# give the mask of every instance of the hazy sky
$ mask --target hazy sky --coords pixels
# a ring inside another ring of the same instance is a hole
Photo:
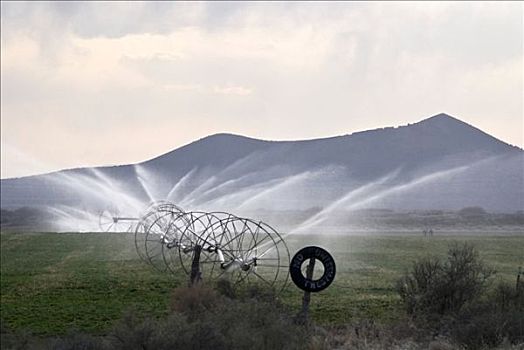
[[[138,162],[161,154],[209,134],[227,132],[274,140],[313,138],[346,134],[361,130],[412,123],[441,112],[446,112],[511,144],[523,147],[523,6],[521,2],[413,3],[316,2],[294,3],[227,3],[176,2],[142,3],[51,2],[27,3],[1,1],[1,178],[25,175],[72,167]]]

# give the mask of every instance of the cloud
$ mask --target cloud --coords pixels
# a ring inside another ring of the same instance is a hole
[[[57,34],[69,32],[79,37],[86,38],[104,37],[109,38],[117,38],[131,34],[154,33],[162,34],[169,33],[177,28],[190,25],[201,18],[205,14],[204,3],[136,2],[123,3],[113,2],[100,3],[92,2],[76,2],[63,1],[59,2],[2,2],[2,16],[5,20],[8,34],[20,32],[32,32],[35,36],[47,33]]]
[[[226,86],[222,87],[218,86],[215,86],[213,90],[215,93],[227,95],[241,95],[239,96],[250,95],[252,92],[252,90],[248,88],[240,86]]]
[[[32,157],[64,167],[135,162],[152,157],[211,133],[230,132],[269,139],[299,139],[344,134],[359,130],[413,122],[442,111],[452,114],[508,142],[522,146],[522,3],[281,3],[133,2],[129,3],[63,2],[42,2],[34,3],[2,2],[2,92],[2,142],[27,151]],[[23,167],[6,162],[2,176],[23,173]]]

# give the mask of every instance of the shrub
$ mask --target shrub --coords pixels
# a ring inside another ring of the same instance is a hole
[[[114,348],[125,349],[149,349],[154,341],[155,334],[159,327],[158,321],[151,318],[141,319],[132,311],[127,311],[122,318],[115,325],[111,334],[111,338]]]
[[[214,334],[215,340],[210,342],[216,350],[218,344],[222,344],[224,349],[292,349],[297,348],[304,344],[307,340],[305,329],[294,324],[292,314],[285,309],[276,299],[275,294],[266,289],[254,286],[232,293],[230,287],[222,286],[228,295],[234,295],[234,298],[229,298],[216,292],[208,287],[201,285],[196,287],[180,288],[174,294],[174,299],[172,303],[174,310],[182,310],[186,313],[198,309],[198,318],[188,318],[190,327],[197,328],[207,327],[207,334]],[[185,308],[181,306],[188,303],[192,304],[191,308]]]
[[[31,336],[23,337],[21,333],[11,333],[2,322],[1,332],[2,340],[1,349],[45,349],[68,350],[101,350],[105,349],[138,350],[198,349],[203,350],[269,349],[273,350],[286,349],[303,349],[309,340],[306,329],[293,323],[293,314],[280,304],[273,293],[266,289],[253,287],[234,292],[234,298],[227,297],[204,285],[198,285],[191,287],[179,288],[173,292],[171,302],[171,311],[167,317],[157,318],[140,316],[137,311],[127,311],[107,336],[94,336],[71,330],[65,337],[55,338],[39,338]],[[233,290],[227,287],[226,291]]]
[[[104,341],[101,337],[97,337],[74,330],[70,330],[64,337],[56,340],[50,347],[54,350],[100,350],[109,349],[108,345],[104,343]]]
[[[494,272],[484,264],[473,247],[467,244],[460,245],[456,244],[449,248],[446,261],[430,258],[421,259],[413,264],[412,271],[401,278],[397,283],[396,288],[399,293],[408,313],[417,317],[425,317],[435,315],[440,316],[458,312],[466,303],[474,301],[485,289],[488,279]]]
[[[451,337],[457,344],[466,349],[494,348],[505,342],[512,344],[524,344],[524,287],[517,276],[517,284],[500,283],[490,290],[487,289],[489,277],[493,275],[493,270],[484,265],[478,254],[471,246],[465,244],[451,246],[445,261],[428,258],[415,262],[411,271],[400,279],[397,284],[397,289],[408,312],[421,328],[430,328],[437,334]]]
[[[18,331],[14,332],[9,328],[4,320],[0,319],[0,349],[7,349],[14,350],[29,349],[31,345],[31,340],[32,336],[29,332],[23,331]]]
[[[524,295],[521,284],[512,285],[506,282],[499,282],[491,292],[486,294],[484,299],[475,304],[469,305],[458,315],[452,330],[453,337],[465,347],[469,349],[476,349],[485,346],[494,347],[505,341],[509,344],[524,344]]]
[[[227,279],[218,279],[216,282],[215,287],[216,291],[220,294],[231,299],[233,299],[237,298],[237,290],[231,282]]]
[[[467,349],[493,348],[504,342],[511,344],[519,344],[524,345],[524,311],[515,309],[503,311],[497,309],[493,299],[490,298],[480,304],[466,308],[459,314],[455,320],[451,329],[451,334],[455,341]]]
[[[420,310],[422,311],[429,309],[433,306],[432,301],[434,295],[440,293],[442,282],[438,281],[442,279],[443,271],[443,267],[440,261],[430,258],[426,258],[418,261],[413,265],[413,269],[411,273],[402,277],[397,283],[396,287],[399,294],[405,305],[406,309],[409,314],[414,314]]]
[[[125,315],[121,321],[115,326],[110,336],[111,339],[112,349],[128,349],[133,350],[156,349],[160,350],[165,349],[225,349],[222,337],[207,320],[195,320],[191,322],[181,313],[174,312],[165,319],[157,320],[150,318],[141,319],[131,312]]]
[[[191,320],[200,317],[202,313],[211,312],[218,304],[222,302],[223,297],[217,293],[214,289],[210,288],[203,284],[197,284],[191,287],[178,288],[173,291],[171,298],[171,311],[182,313]]]
[[[519,275],[517,278],[517,283],[513,285],[507,282],[501,282],[494,288],[494,292],[492,294],[492,298],[493,302],[497,307],[499,311],[517,310],[524,311],[524,284],[519,281]]]
[[[364,350],[423,350],[449,350],[456,349],[446,338],[432,339],[428,336],[427,332],[421,332],[416,328],[407,320],[400,320],[394,324],[378,324],[371,320],[360,320],[358,322],[341,326],[328,327],[325,329],[315,327],[313,336],[307,349],[314,350],[341,349]]]
[[[293,317],[279,303],[268,301],[269,295],[266,291],[249,288],[244,291],[235,299],[229,298],[204,285],[198,285],[191,287],[179,288],[172,293],[171,314],[165,319],[141,319],[132,314],[127,314],[117,325],[111,334],[113,347],[119,349],[234,349],[298,349],[305,345],[308,339],[305,330],[293,323]]]

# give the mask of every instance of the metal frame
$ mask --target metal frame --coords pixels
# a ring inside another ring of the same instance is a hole
[[[198,279],[211,280],[226,278],[234,285],[242,283],[261,283],[280,291],[284,289],[288,282],[290,257],[288,248],[280,234],[270,226],[262,222],[240,217],[224,212],[185,212],[174,204],[164,203],[160,205],[150,206],[149,210],[143,215],[136,226],[135,235],[135,246],[140,257],[159,271],[177,273],[181,271],[194,279],[196,259],[199,268]]]

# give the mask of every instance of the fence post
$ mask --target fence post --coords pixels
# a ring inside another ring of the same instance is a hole
[[[302,307],[301,314],[300,312],[300,317],[303,322],[307,324],[309,319],[309,309],[311,292],[307,291],[304,291]],[[306,270],[306,278],[310,280],[314,279],[313,278],[313,275],[315,263],[315,258],[313,257],[314,258],[310,258],[309,263]]]

